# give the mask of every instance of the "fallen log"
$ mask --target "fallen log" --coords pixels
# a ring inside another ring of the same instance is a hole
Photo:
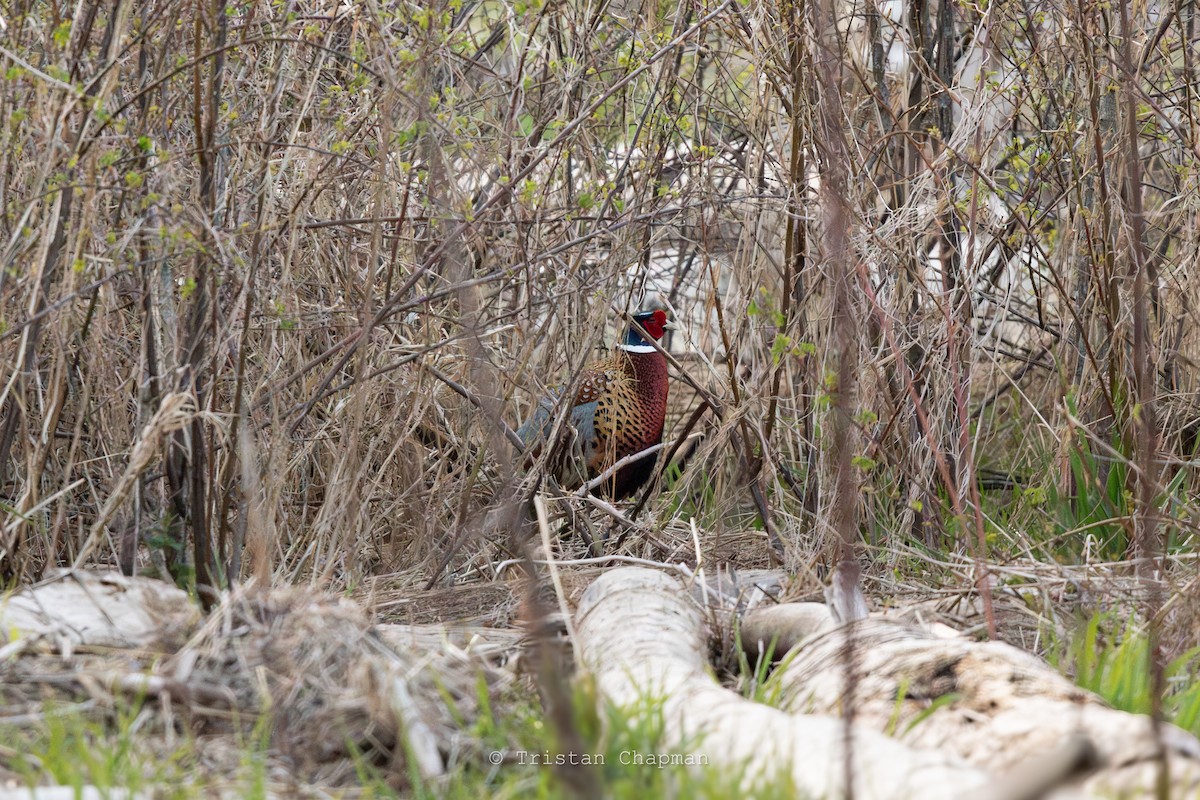
[[[746,652],[757,655],[771,650],[776,660],[809,637],[836,627],[833,615],[825,605],[817,603],[783,603],[776,605],[763,606],[750,611],[740,620],[740,631],[742,646]]]
[[[962,798],[989,781],[988,773],[947,754],[912,748],[876,731],[854,726],[850,735],[844,722],[831,716],[793,715],[746,699],[718,684],[709,674],[704,618],[679,580],[656,571],[635,567],[610,570],[595,581],[583,595],[576,617],[576,642],[582,664],[593,677],[600,696],[631,714],[646,713],[647,699],[661,701],[662,746],[693,756],[690,763],[742,770],[744,789],[786,775],[801,796],[845,797],[846,761],[851,758],[854,796],[863,800],[878,798]]]
[[[200,623],[202,614],[185,592],[165,582],[142,577],[130,577],[117,573],[98,573],[76,570],[63,570],[34,585],[0,599],[0,641],[9,640],[14,645],[41,640],[69,656],[71,649],[77,646],[154,649],[168,652],[177,649]]]
[[[1032,760],[1081,736],[1089,742],[1099,762],[1096,769],[1077,778],[1048,797],[1154,797],[1162,744],[1170,763],[1170,797],[1193,797],[1200,793],[1200,741],[1166,722],[1157,738],[1150,717],[1110,709],[1099,697],[1080,688],[1036,657],[1004,643],[940,637],[921,629],[877,618],[829,630],[817,630],[789,653],[772,679],[780,687],[780,707],[795,713],[833,714],[852,704],[856,724],[891,733],[908,745],[947,753],[988,771],[1017,773]],[[853,698],[846,696],[847,635],[852,636]],[[780,625],[778,633],[794,637],[794,629]],[[755,634],[769,638],[772,633],[760,624]],[[772,612],[787,619],[785,604]]]

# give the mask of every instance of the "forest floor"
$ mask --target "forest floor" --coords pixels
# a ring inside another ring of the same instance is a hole
[[[600,773],[606,796],[729,797],[737,790],[727,774],[621,761],[658,751],[656,725],[599,711],[588,682],[571,681],[571,649],[561,615],[610,564],[573,565],[555,567],[558,591],[547,580],[535,595],[545,608],[540,634],[529,630],[530,596],[518,565],[507,566],[497,580],[430,589],[396,588],[381,576],[340,597],[298,588],[228,592],[205,618],[186,594],[154,579],[67,577],[9,596],[7,613],[35,591],[75,586],[83,593],[37,601],[47,629],[13,637],[1,656],[0,798],[24,797],[17,788],[54,785],[128,791],[138,797],[424,797],[511,796],[535,790],[542,796],[576,796],[569,770],[584,767],[552,763],[564,750],[564,734],[542,710],[546,681],[560,681],[571,699],[573,746],[607,763]],[[992,567],[994,612],[1000,638],[1045,658],[1118,705],[1139,711],[1148,698],[1130,690],[1144,674],[1144,639],[1121,634],[1141,602],[1141,582],[1111,566],[1077,567],[1026,560]],[[987,623],[974,591],[950,588],[970,585],[971,562],[926,564],[942,576],[942,590],[877,568],[867,570],[866,589],[873,611],[921,625],[943,624],[976,639],[987,638]],[[773,570],[753,531],[742,541],[719,544],[740,551],[742,564],[715,568],[761,588],[774,600],[821,600],[820,583]],[[404,718],[378,669],[406,680],[414,710],[438,745],[440,769],[427,774],[402,733]],[[734,648],[714,656],[722,682],[740,692],[763,679]],[[1196,691],[1184,685],[1167,711],[1183,726],[1198,730]],[[110,595],[126,602],[137,597],[142,617],[104,600]],[[1088,638],[1096,658],[1081,662],[1078,642]],[[86,622],[82,608],[94,602],[101,621]]]

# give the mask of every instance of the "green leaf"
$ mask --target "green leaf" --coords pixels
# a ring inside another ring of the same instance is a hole
[[[54,31],[52,35],[55,43],[60,47],[64,47],[70,42],[71,29],[72,25],[70,20],[64,20]]]
[[[852,464],[856,467],[864,471],[869,471],[873,469],[877,466],[877,462],[869,457],[861,456],[854,456],[852,459]]]
[[[940,696],[933,700],[930,706],[920,712],[913,719],[906,727],[904,732],[906,734],[919,724],[927,719],[934,713],[940,709],[952,704],[958,700],[963,696],[956,692],[951,692]]]

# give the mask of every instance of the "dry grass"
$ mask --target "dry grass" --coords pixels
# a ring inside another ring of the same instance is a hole
[[[0,564],[13,584],[83,561],[169,575],[213,601],[213,588],[247,580],[359,591],[383,604],[411,602],[413,617],[506,622],[526,598],[503,563],[540,553],[523,516],[540,470],[522,471],[509,435],[538,395],[570,381],[615,335],[622,314],[657,294],[679,316],[667,442],[675,461],[653,489],[623,508],[547,491],[557,558],[585,559],[592,541],[610,555],[755,567],[781,562],[810,593],[835,559],[839,532],[862,530],[861,560],[870,595],[978,591],[1017,563],[1050,592],[1059,561],[1143,581],[1128,602],[1159,622],[1172,652],[1197,642],[1183,610],[1195,607],[1197,266],[1194,24],[1189,10],[1160,24],[1139,8],[1129,38],[1083,4],[1040,3],[1034,28],[1026,5],[911,7],[902,21],[842,3],[820,50],[808,10],[785,0],[699,3],[323,3],[307,6],[152,3],[9,4],[0,88]],[[840,125],[847,140],[833,151],[819,131]]]

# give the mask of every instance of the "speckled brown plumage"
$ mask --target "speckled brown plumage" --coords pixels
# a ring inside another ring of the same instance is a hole
[[[619,460],[661,442],[665,418],[667,394],[667,372],[665,358],[659,353],[641,354],[618,350],[592,373],[590,391],[596,402],[594,425],[596,446],[588,461],[589,478],[599,475]],[[649,478],[655,459],[648,457],[620,469],[605,486],[605,492],[619,499],[633,492]]]
[[[665,418],[668,388],[666,359],[662,353],[653,350],[636,329],[631,328],[623,344],[608,357],[585,368],[575,396],[570,420],[573,432],[572,457],[551,467],[561,483],[570,486],[597,477],[618,461],[661,442]],[[651,455],[623,467],[597,489],[600,493],[621,499],[636,491],[651,476],[656,458]],[[519,433],[532,450],[538,450],[553,423],[554,398],[541,402]],[[664,312],[654,311],[634,317],[655,340],[661,337],[667,321]]]

